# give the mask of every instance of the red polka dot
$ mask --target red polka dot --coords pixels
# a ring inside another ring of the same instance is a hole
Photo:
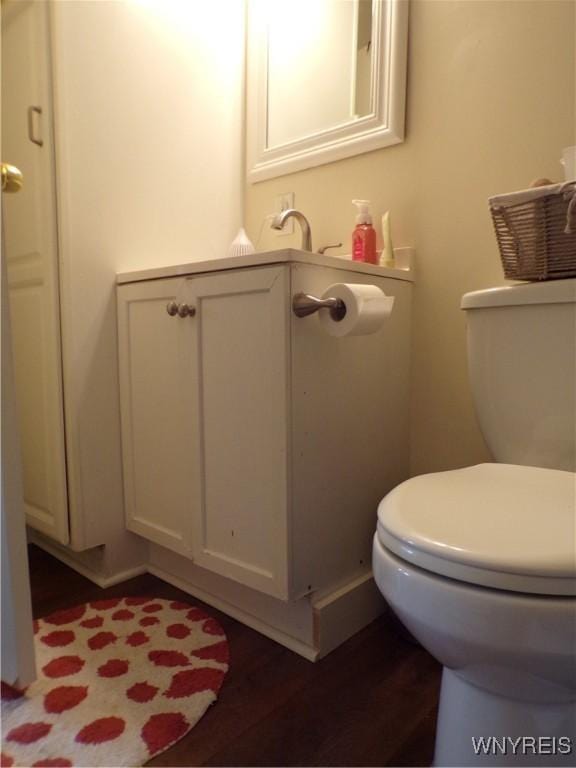
[[[188,636],[191,632],[190,628],[183,624],[173,624],[167,627],[166,632],[167,636],[173,638],[182,639]]]
[[[82,702],[88,694],[88,686],[61,686],[50,691],[44,698],[44,708],[47,713],[56,714],[72,709]]]
[[[33,630],[34,634],[37,634],[39,630],[40,626],[40,625],[38,620],[34,620],[33,623]]]
[[[90,605],[93,608],[97,610],[106,610],[110,609],[119,605],[121,601],[121,598],[113,598],[111,599],[105,599],[91,602]]]
[[[229,650],[227,641],[223,641],[193,651],[192,654],[197,657],[203,659],[208,659],[224,663],[228,663],[229,659]]]
[[[199,608],[194,607],[187,613],[186,618],[191,621],[196,621],[203,620],[208,618],[207,614]]]
[[[112,614],[112,619],[116,621],[125,621],[133,618],[136,615],[132,611],[125,609],[120,609]]]
[[[121,718],[112,716],[112,717],[101,718],[94,721],[86,726],[77,734],[75,741],[86,744],[96,744],[116,739],[125,731],[125,721]]]
[[[8,734],[6,738],[7,741],[14,741],[18,743],[25,744],[33,743],[46,736],[52,728],[52,724],[40,722],[36,722],[34,723],[25,723],[11,730]]]
[[[66,759],[57,757],[58,758],[51,758],[43,760],[33,763],[32,768],[67,768],[73,765],[73,763]]]
[[[117,640],[117,636],[111,632],[107,632],[103,631],[96,634],[91,637],[88,641],[88,645],[90,649],[94,650],[98,650],[103,648]]]
[[[42,620],[48,624],[59,625],[66,624],[77,620],[83,616],[86,610],[86,604],[81,604],[68,609],[57,611]]]
[[[188,723],[182,714],[178,713],[163,713],[151,716],[142,729],[141,735],[146,744],[151,755],[163,750],[183,736],[188,729]]]
[[[54,631],[40,638],[43,643],[51,647],[59,647],[68,645],[74,641],[76,635],[70,630],[62,630],[58,631]]]
[[[85,663],[79,656],[63,656],[52,660],[42,668],[42,671],[46,677],[53,678],[57,678],[75,674],[81,670]]]
[[[222,683],[224,675],[224,671],[207,667],[205,668],[187,670],[177,673],[173,676],[170,687],[163,695],[167,698],[183,698],[207,690],[218,691]]]
[[[160,622],[160,620],[156,617],[145,617],[139,621],[139,625],[142,626],[149,626],[153,625],[161,623]]]
[[[156,612],[161,611],[163,607],[161,604],[157,603],[151,603],[153,604],[145,605],[142,609],[142,611],[146,613],[152,613]]]
[[[216,620],[212,618],[208,618],[202,625],[202,629],[204,633],[212,635],[222,635],[224,634],[222,629]]]
[[[87,628],[96,628],[101,627],[104,621],[103,617],[99,616],[93,617],[80,622],[80,626]]]
[[[141,703],[147,702],[153,699],[159,689],[155,686],[150,685],[144,682],[134,684],[128,691],[126,695],[132,700]]]
[[[2,701],[11,701],[16,700],[20,698],[24,695],[24,691],[22,691],[8,684],[3,681],[1,681],[0,691],[1,690],[0,696]]]
[[[151,601],[152,598],[146,597],[129,597],[125,599],[126,605],[135,606],[142,605],[146,603]]]
[[[174,601],[170,603],[170,607],[174,610],[186,610],[190,608],[190,604],[179,601]]]
[[[117,659],[111,659],[98,668],[98,675],[101,677],[105,677],[109,678],[116,677],[123,675],[128,671],[129,665],[128,661]]]
[[[188,657],[184,654],[176,651],[162,650],[156,650],[148,653],[149,660],[156,665],[169,667],[178,666],[186,666],[190,664]]]
[[[141,631],[137,631],[127,636],[125,643],[131,646],[135,647],[143,644],[149,641],[149,637],[145,633]]]
[[[0,753],[0,767],[5,768],[3,767],[9,768],[14,765],[14,763],[13,759],[4,753]]]

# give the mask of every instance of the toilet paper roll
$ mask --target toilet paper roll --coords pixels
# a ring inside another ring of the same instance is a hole
[[[350,335],[365,335],[377,332],[391,313],[394,302],[394,297],[387,297],[379,287],[374,285],[337,283],[331,286],[324,292],[322,299],[334,297],[340,299],[344,304],[346,310],[344,315],[341,319],[337,319],[336,313],[324,309],[320,311],[319,316],[320,323],[325,332],[334,337],[340,337]]]

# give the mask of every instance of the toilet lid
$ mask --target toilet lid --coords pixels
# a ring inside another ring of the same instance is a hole
[[[382,544],[401,558],[433,572],[473,584],[534,594],[576,595],[576,474],[564,471],[502,464],[483,464],[468,468],[419,476],[402,483],[384,498],[378,509],[378,535]]]

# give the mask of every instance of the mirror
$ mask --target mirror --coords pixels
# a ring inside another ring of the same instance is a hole
[[[247,140],[248,178],[253,182],[278,176],[403,141],[405,100],[408,15],[408,0],[292,0],[288,3],[278,0],[249,0]]]

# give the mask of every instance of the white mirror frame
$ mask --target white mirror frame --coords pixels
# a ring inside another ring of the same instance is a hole
[[[408,33],[408,0],[381,0],[373,5],[373,60],[375,64],[371,85],[373,112],[363,117],[276,147],[267,148],[267,45],[265,20],[255,12],[249,15],[247,74],[247,177],[250,182],[262,181],[402,142],[404,138]]]

